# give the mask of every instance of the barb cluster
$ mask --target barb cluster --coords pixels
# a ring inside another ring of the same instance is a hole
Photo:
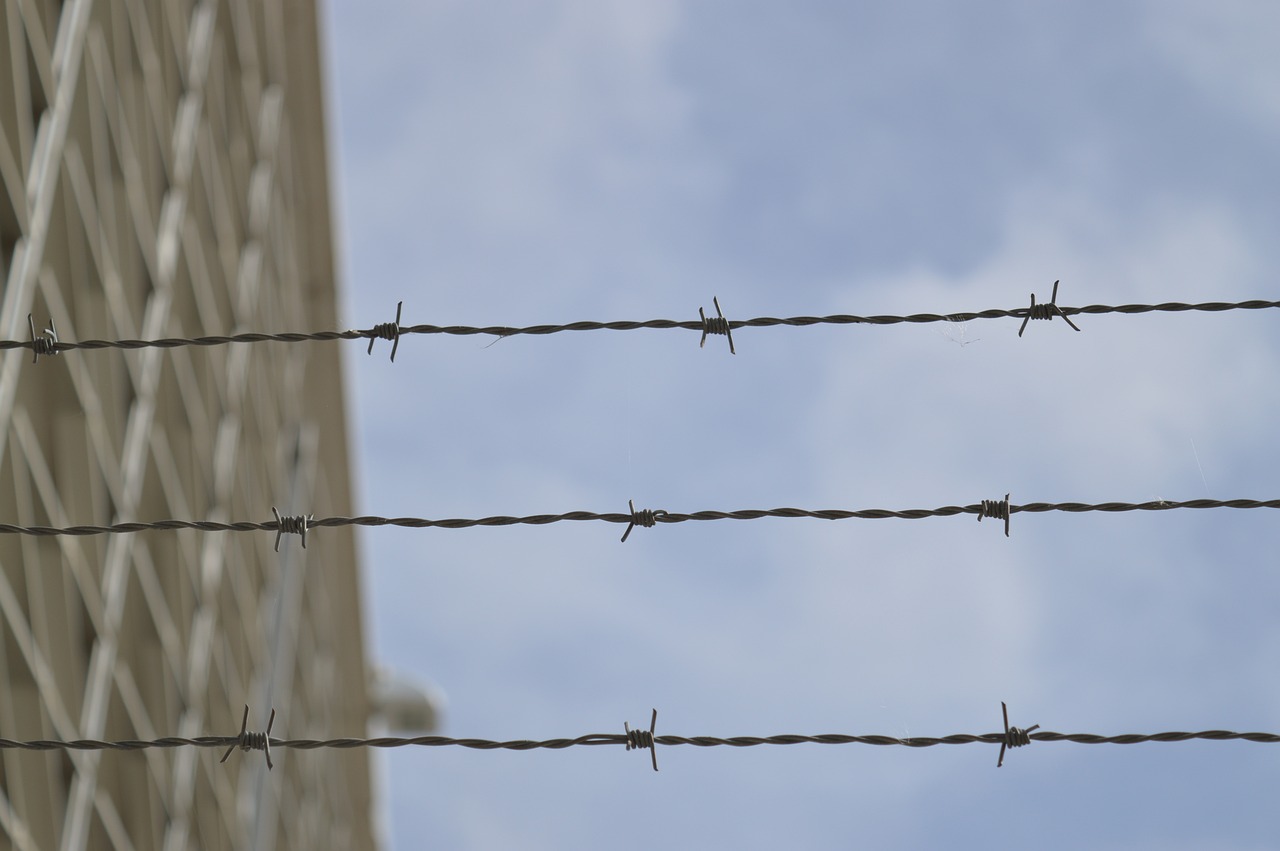
[[[29,345],[33,353],[33,364],[38,362],[40,355],[52,356],[60,353],[59,343],[56,326],[50,318],[50,327],[44,330],[45,337],[37,336],[35,325],[31,313],[28,318],[31,340]]]
[[[314,519],[314,515],[303,515],[281,516],[273,505],[272,510],[276,518],[275,522],[276,536],[274,550],[278,552],[282,534],[300,534],[302,547],[306,549],[306,538],[309,525]]]
[[[997,764],[998,768],[1002,767],[1006,749],[1017,748],[1030,744],[1031,739],[1030,734],[1039,728],[1038,724],[1024,730],[1016,727],[1009,727],[1007,705],[1001,702],[1004,726],[1004,738],[1002,742]]]
[[[652,712],[651,724],[649,730],[645,731],[640,729],[632,730],[625,721],[624,728],[626,739],[626,750],[639,749],[648,749],[651,753],[653,771],[658,772],[654,731],[656,726],[657,711],[655,707]]]
[[[1031,293],[1031,303],[1018,332],[1018,336],[1022,337],[1029,320],[1049,320],[1056,316],[1061,316],[1068,325],[1078,333],[1081,329],[1075,325],[1063,310],[1056,305],[1059,281],[1054,281],[1050,303],[1036,304],[1035,293]]]
[[[375,325],[369,332],[370,338],[367,354],[371,354],[376,339],[385,339],[393,342],[393,347],[390,356],[390,361],[394,362],[398,348],[401,331],[400,322],[403,303],[402,301],[397,304],[396,318],[394,322]]]
[[[255,733],[247,731],[247,722],[249,707],[245,704],[241,729],[236,739],[227,749],[219,763],[225,763],[231,754],[237,747],[244,751],[259,750],[264,752],[266,762],[269,770],[273,768],[270,752],[270,734],[276,714],[274,707],[271,711],[268,725],[264,733]]]
[[[625,543],[635,526],[651,528],[656,524],[658,518],[668,516],[666,511],[649,509],[638,511],[634,508],[633,500],[629,500],[630,521],[620,541]]]
[[[702,307],[699,308],[702,335],[699,348],[704,347],[708,335],[723,335],[727,337],[731,354],[736,354],[732,336],[732,325],[724,316],[718,303],[718,298],[713,296],[713,303],[717,312],[717,317],[707,317]]]
[[[1006,493],[1004,500],[982,500],[977,518],[979,522],[984,518],[1003,519],[1005,536],[1009,538],[1010,516],[1010,494]]]

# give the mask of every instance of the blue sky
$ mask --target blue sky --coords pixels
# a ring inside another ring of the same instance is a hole
[[[966,311],[1023,306],[1061,279],[1061,304],[1276,299],[1280,114],[1280,9],[1268,3],[899,3],[565,2],[328,6],[339,241],[350,328],[388,321],[403,299],[405,324],[525,324],[694,317],[717,296],[728,317]],[[573,736],[646,724],[656,706],[659,733],[716,736],[830,732],[903,736],[997,731],[1004,699],[1014,724],[1064,732],[1280,729],[1278,521],[1271,511],[1015,515],[1011,538],[968,517],[910,521],[769,520],[657,526],[618,543],[621,527],[596,523],[498,529],[369,530],[362,535],[372,656],[446,693],[445,735],[504,739]],[[673,330],[503,338],[405,337],[395,362],[350,347],[361,511],[392,516],[463,517],[579,510],[797,508],[928,508],[1013,495],[1013,502],[1276,497],[1279,340],[1272,312],[1079,317],[1080,334],[1056,322],[978,321],[955,325],[740,329],[733,357],[722,339]],[[660,749],[656,776],[644,755],[608,748],[520,753],[404,749],[384,756],[384,788],[393,847],[825,847],[1265,848],[1278,839],[1269,791],[1280,779],[1275,750],[1248,742],[1102,746],[1033,742],[995,769],[995,747]]]

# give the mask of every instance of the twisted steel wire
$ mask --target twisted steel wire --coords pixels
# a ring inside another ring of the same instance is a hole
[[[625,733],[596,733],[577,737],[540,740],[494,740],[436,736],[314,739],[266,739],[272,749],[284,748],[305,750],[324,749],[427,747],[453,746],[482,750],[506,750],[561,749],[578,746],[627,745],[633,737]],[[986,744],[999,745],[1006,742],[1006,733],[995,732],[984,734],[954,734],[941,737],[915,737],[903,738],[881,735],[820,734],[816,735],[786,734],[767,736],[703,736],[653,735],[653,743],[664,746],[727,747],[750,747],[768,745],[822,744],[831,745],[856,744],[921,748],[943,745]],[[185,747],[218,749],[242,745],[242,736],[205,736],[193,738],[169,737],[150,740],[17,740],[0,738],[0,750],[50,751],[55,750],[100,751],[104,750],[131,751]],[[1103,735],[1084,733],[1031,732],[1027,735],[1031,741],[1107,744],[1169,743],[1196,740],[1223,741],[1237,740],[1280,745],[1280,733],[1209,730],[1196,732],[1173,731],[1148,734]]]
[[[657,524],[723,520],[753,520],[770,517],[834,520],[855,519],[918,519],[966,514],[982,516],[986,509],[979,503],[961,506],[900,510],[878,509],[847,510],[837,509],[813,510],[794,508],[754,509],[731,511],[706,510],[691,513],[653,512],[652,520]],[[559,514],[436,519],[374,516],[307,518],[306,528],[357,526],[393,526],[411,528],[446,528],[493,527],[519,525],[545,525],[565,521],[599,521],[618,524],[634,524],[634,513],[600,513],[588,511],[572,511]],[[188,529],[213,532],[292,531],[296,518],[283,517],[279,520],[222,522],[168,519],[157,521],[59,527],[0,524],[0,534],[20,534],[34,536],[85,536]],[[1075,502],[1055,503],[1038,502],[1009,506],[1009,513],[1166,511],[1177,509],[1233,509],[1280,508],[1280,500],[1231,499],[1227,500],[1195,499],[1186,501],[1157,500],[1139,503],[1109,502],[1091,504]]]
[[[269,333],[253,333],[192,337],[175,337],[150,340],[97,340],[67,341],[42,338],[26,341],[0,340],[0,350],[23,348],[46,354],[75,350],[204,347],[243,343],[279,342],[292,343],[315,341],[393,339],[405,335],[497,336],[544,335],[573,331],[664,329],[680,329],[704,332],[706,321],[654,319],[642,321],[583,321],[564,324],[545,324],[528,326],[398,325],[383,323],[370,329],[338,331]],[[916,324],[1006,318],[1026,319],[1033,313],[1030,307],[944,314],[922,313],[903,315],[855,315],[799,316],[786,318],[762,317],[744,320],[724,320],[730,330],[778,326],[803,327],[818,325],[875,325]],[[1280,308],[1280,301],[1249,300],[1235,303],[1226,302],[1095,305],[1056,308],[1062,316],[1113,314],[1140,314],[1154,312],[1215,312]]]

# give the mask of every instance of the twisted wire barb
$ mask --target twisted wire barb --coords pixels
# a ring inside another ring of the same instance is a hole
[[[1046,303],[1037,304],[1034,293],[1031,294],[1031,303],[1019,329],[1018,336],[1022,337],[1029,320],[1050,320],[1055,316],[1061,316],[1072,329],[1078,332],[1082,330],[1075,325],[1064,311],[1056,305],[1056,300],[1060,281],[1055,280],[1050,301]]]
[[[640,729],[633,730],[624,721],[624,728],[626,739],[626,750],[639,749],[648,749],[651,753],[653,771],[658,772],[654,732],[656,725],[657,711],[655,707],[652,711],[651,725],[647,731]]]
[[[994,516],[983,503],[960,506],[943,506],[938,508],[894,510],[874,508],[861,510],[780,508],[728,511],[708,510],[689,513],[653,512],[654,523],[679,523],[692,521],[753,520],[769,517],[833,520],[858,519],[918,519],[959,515]],[[637,525],[637,514],[645,521],[644,513],[601,513],[586,511],[573,511],[559,514],[436,519],[374,516],[307,518],[306,528],[357,526],[393,526],[409,528],[445,528],[494,527],[518,525],[544,525],[565,521],[593,521]],[[294,531],[288,525],[298,518],[282,517],[278,520],[225,522],[170,519],[147,522],[127,522],[108,525],[81,525],[65,527],[27,526],[0,523],[0,534],[21,534],[35,536],[85,536],[188,529],[217,532]],[[1181,509],[1279,509],[1280,500],[1231,499],[1227,500],[1195,499],[1186,501],[1110,502],[1091,504],[1074,502],[1056,503],[1039,502],[1007,506],[1008,514],[1057,512],[1076,513],[1096,512],[1163,511]]]
[[[489,335],[499,337],[523,335],[544,335],[573,331],[677,329],[705,332],[708,322],[714,323],[711,333],[720,333],[719,317],[709,317],[705,320],[585,321],[562,324],[546,324],[520,327],[510,326],[417,325],[401,327],[398,323],[385,323],[363,330],[240,334],[191,337],[174,337],[150,340],[100,340],[66,341],[41,338],[30,341],[0,340],[0,350],[45,347],[39,353],[49,354],[74,350],[206,347],[242,343],[280,342],[285,343],[363,339],[393,339],[393,355],[400,336],[441,334],[456,336]],[[762,317],[745,320],[724,320],[723,333],[745,327],[756,328],[779,326],[804,327],[819,325],[876,325],[915,324],[1007,318],[1023,319],[1035,318],[1031,307],[944,314],[922,313],[903,315],[855,315],[799,316],[786,318]],[[1250,300],[1241,302],[1225,302],[1094,305],[1079,307],[1053,306],[1052,314],[1065,318],[1079,315],[1120,314],[1132,315],[1154,312],[1216,312],[1280,308],[1280,301]],[[1047,309],[1042,303],[1035,310]]]
[[[396,318],[394,322],[375,325],[370,331],[370,339],[367,354],[371,354],[376,339],[384,339],[392,341],[393,345],[389,360],[393,362],[398,349],[399,339],[402,332],[400,326],[401,315],[403,303],[402,301],[397,304]]]
[[[59,342],[55,324],[50,318],[50,327],[44,330],[44,336],[37,336],[35,325],[31,313],[28,318],[31,340],[27,345],[33,352],[33,364],[38,362],[40,355],[51,356],[59,354]]]
[[[306,549],[307,530],[314,519],[314,515],[299,515],[281,516],[273,505],[272,511],[275,516],[275,522],[276,536],[274,550],[278,553],[282,534],[300,534],[302,547]]]
[[[1004,520],[1004,533],[1006,537],[1010,537],[1010,494],[1006,493],[1004,500],[983,500],[980,505],[977,519],[980,523],[984,517]]]
[[[724,316],[718,303],[718,297],[713,297],[713,302],[717,313],[717,317],[706,317],[703,307],[699,307],[699,313],[702,333],[700,343],[700,348],[704,347],[708,335],[723,335],[727,337],[731,354],[736,354],[732,333],[733,326]]]
[[[275,708],[271,709],[270,720],[264,733],[255,733],[247,730],[247,721],[250,707],[246,704],[244,708],[244,713],[240,732],[233,743],[229,746],[219,762],[224,764],[237,747],[246,752],[253,750],[260,750],[264,752],[267,765],[270,771],[273,767],[270,752],[270,734],[276,714]]]
[[[1007,704],[1001,701],[1004,727],[1004,738],[1002,742],[998,758],[997,768],[1002,767],[1006,750],[1026,746],[1031,742],[1031,733],[1040,728],[1038,724],[1026,729],[1009,726]]]
[[[629,500],[630,520],[626,529],[620,540],[625,543],[634,528],[638,525],[645,528],[652,528],[656,523],[658,518],[667,515],[667,511],[647,509],[638,511],[634,508],[633,500]]]

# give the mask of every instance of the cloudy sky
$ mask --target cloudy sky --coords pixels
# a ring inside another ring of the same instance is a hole
[[[350,328],[388,321],[403,299],[405,324],[519,324],[696,317],[717,296],[728,317],[969,311],[1021,307],[1062,279],[1059,304],[1277,299],[1280,167],[1280,9],[1267,2],[966,3],[459,2],[327,4],[339,236]],[[1275,512],[1218,510],[1109,515],[1015,514],[1010,537],[972,518],[684,523],[634,531],[601,522],[495,529],[366,530],[368,634],[374,658],[445,692],[444,735],[501,739],[567,737],[645,725],[656,706],[659,734],[714,736],[835,733],[928,736],[999,731],[1002,699],[1014,724],[1067,733],[1280,729],[1280,524]],[[1021,340],[1016,319],[919,326],[744,329],[699,348],[696,331],[595,332],[509,338],[405,337],[394,364],[350,346],[362,512],[431,518],[589,511],[803,508],[928,508],[1004,497],[1020,502],[1277,497],[1280,339],[1275,311],[1079,317],[1077,334],[1059,320],[1032,323]],[[997,767],[994,746],[660,748],[658,775],[646,755],[611,747],[529,752],[401,750],[381,756],[393,847],[822,847],[1261,848],[1277,841],[1273,796],[1280,774],[1275,747],[1241,742],[1093,746],[1034,742]]]

